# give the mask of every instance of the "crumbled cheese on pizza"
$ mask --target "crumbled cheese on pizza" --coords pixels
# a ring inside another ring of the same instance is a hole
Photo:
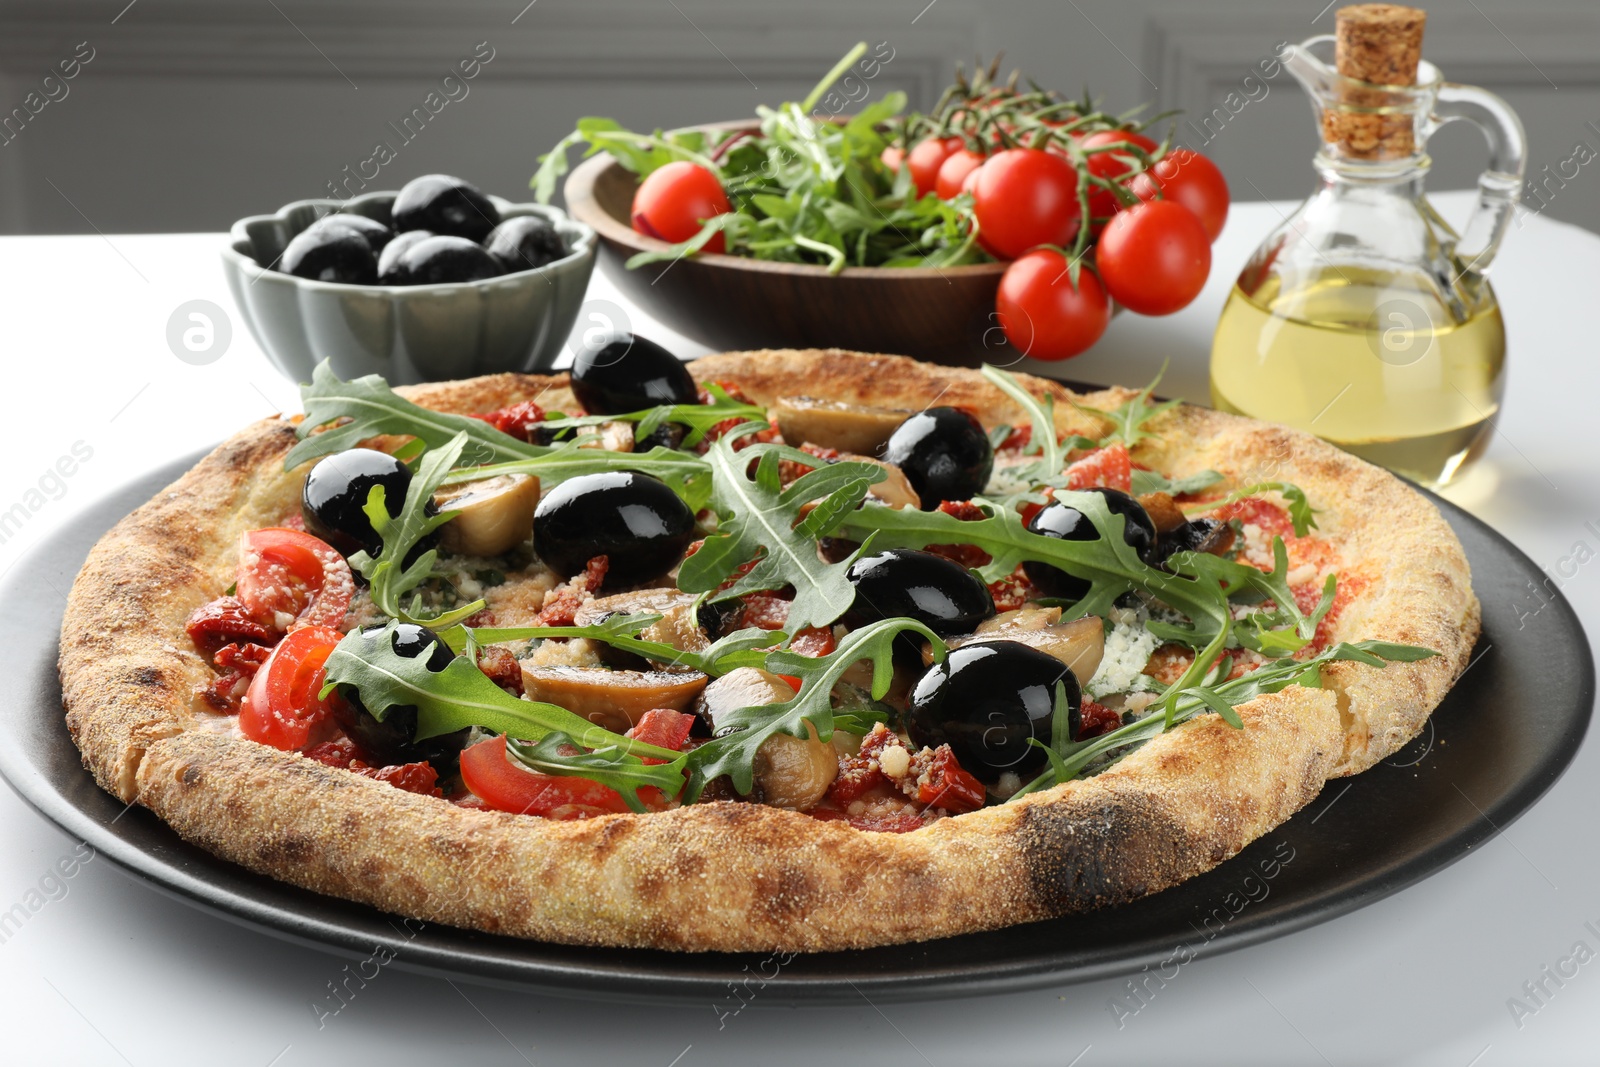
[[[585,638],[576,638],[569,640],[546,640],[538,643],[522,661],[525,665],[540,667],[597,667],[604,666],[599,654],[600,644]]]
[[[892,778],[899,778],[904,776],[909,772],[911,759],[908,750],[899,744],[889,744],[883,749],[878,758],[880,767],[885,774]]]
[[[1272,539],[1260,525],[1253,523],[1244,523],[1241,528],[1242,542],[1239,555],[1242,560],[1258,566],[1272,567],[1274,560]]]
[[[997,465],[993,470],[986,486],[984,495],[1002,497],[1027,492],[1036,484],[1029,478],[1018,477],[1017,472],[1030,465],[1036,457],[1027,457],[1023,462],[1009,466]]]
[[[1147,628],[1136,611],[1130,612],[1114,609],[1109,613],[1113,625],[1106,636],[1104,651],[1098,669],[1084,688],[1092,698],[1135,689],[1142,671],[1160,642]],[[1127,617],[1131,612],[1133,619]]]
[[[1125,710],[1137,716],[1142,716],[1149,707],[1160,699],[1160,694],[1153,691],[1142,691],[1129,694],[1125,701]]]

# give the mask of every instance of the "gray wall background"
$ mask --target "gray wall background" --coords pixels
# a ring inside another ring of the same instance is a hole
[[[609,115],[639,129],[745,116],[756,103],[796,99],[857,39],[888,42],[895,54],[872,89],[905,88],[916,105],[930,106],[958,60],[1005,50],[1005,67],[1019,66],[1043,84],[1074,94],[1089,85],[1115,111],[1138,102],[1208,114],[1281,42],[1333,31],[1326,0],[1165,2],[1157,0],[823,0],[534,0],[378,3],[373,0],[27,0],[0,3],[0,115],[54,95],[0,150],[0,234],[223,230],[238,217],[320,194],[387,141],[398,151],[368,188],[394,188],[418,174],[445,170],[513,199],[523,194],[538,157],[584,114]],[[1581,141],[1600,151],[1600,6],[1592,0],[1440,0],[1431,4],[1426,53],[1451,79],[1490,87],[1510,100],[1529,130],[1531,175],[1553,175]],[[1299,88],[1283,73],[1222,124],[1202,147],[1225,171],[1237,200],[1303,196],[1310,186],[1315,133]],[[1600,231],[1600,162],[1550,180],[1529,207]],[[412,140],[403,143],[388,124],[409,115],[481,41],[494,57]],[[1458,125],[1435,138],[1433,189],[1469,186],[1486,153],[1473,130]],[[60,62],[83,52],[82,41],[94,52],[71,81],[42,83]]]

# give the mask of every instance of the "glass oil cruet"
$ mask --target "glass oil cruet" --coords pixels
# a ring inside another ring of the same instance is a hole
[[[1323,143],[1313,162],[1320,181],[1313,195],[1263,241],[1238,277],[1217,326],[1210,369],[1213,404],[1222,409],[1300,428],[1425,485],[1445,485],[1486,447],[1504,391],[1505,331],[1487,271],[1507,230],[1522,181],[1525,147],[1520,121],[1502,100],[1483,89],[1444,82],[1435,66],[1420,59],[1423,11],[1376,4],[1341,9],[1335,36],[1314,37],[1290,49],[1284,64],[1311,96]],[[1428,139],[1441,125],[1458,119],[1477,125],[1489,144],[1490,157],[1471,218],[1459,237],[1424,197]]]

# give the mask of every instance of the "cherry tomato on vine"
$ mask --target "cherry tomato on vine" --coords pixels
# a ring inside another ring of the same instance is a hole
[[[1085,136],[1081,142],[1085,148],[1122,142],[1126,142],[1136,145],[1148,153],[1153,153],[1159,148],[1159,143],[1146,135],[1130,130],[1100,130]]]
[[[1155,200],[1158,188],[1164,198],[1181,204],[1196,215],[1213,243],[1222,231],[1230,205],[1230,194],[1226,181],[1219,168],[1208,158],[1190,149],[1174,148],[1149,171],[1136,176],[1131,183],[1131,190],[1143,201]]]
[[[1202,289],[1209,273],[1211,259],[1210,242],[1204,227],[1191,211],[1175,201],[1162,200],[1138,204],[1119,212],[1104,229],[1096,249],[1096,260],[1102,280],[1112,299],[1131,310],[1148,315],[1171,314],[1189,304]]]
[[[1088,169],[1090,173],[1114,182],[1119,180],[1142,164],[1129,152],[1101,151],[1088,154]],[[1158,143],[1143,135],[1125,130],[1102,130],[1088,135],[1081,140],[1082,148],[1089,149],[1126,142],[1153,153],[1159,147]],[[1089,191],[1090,215],[1095,218],[1108,219],[1124,206],[1114,193],[1095,187]],[[1104,221],[1095,225],[1096,232],[1103,229]]]
[[[1057,154],[1038,149],[1020,148],[1003,151],[991,157],[978,171],[972,188],[980,244],[999,259],[1015,259],[1030,249],[1043,244],[1070,245],[1080,223],[1080,207],[1077,195],[1078,173],[1070,161]]]
[[[1030,358],[1051,361],[1067,359],[1087,350],[1104,333],[1110,318],[1110,308],[1104,286],[1091,270],[1080,270],[1076,288],[1070,281],[1066,258],[1054,250],[1042,249],[1024,254],[1006,269],[997,292],[996,309],[1001,325],[1010,343]]]
[[[963,141],[960,137],[927,138],[912,148],[905,158],[919,197],[935,190],[939,171],[942,165],[948,157],[963,147]]]
[[[344,635],[328,627],[312,625],[295,630],[281,641],[257,671],[241,703],[238,722],[241,732],[249,739],[286,751],[302,749],[310,739],[312,729],[329,715],[329,707],[318,695],[325,678],[324,663]]]
[[[961,148],[947,157],[939,169],[935,185],[935,192],[941,199],[949,200],[954,198],[962,192],[968,179],[988,159],[984,155],[966,148]]]
[[[890,172],[898,172],[904,162],[906,154],[904,149],[895,145],[889,145],[884,148],[880,154],[880,161]]]
[[[717,177],[707,169],[691,162],[681,160],[669,163],[655,170],[644,179],[634,197],[631,213],[633,228],[643,234],[674,243],[686,242],[700,232],[706,220],[731,211],[732,207]],[[725,252],[725,237],[718,232],[705,246],[704,251],[718,253]]]

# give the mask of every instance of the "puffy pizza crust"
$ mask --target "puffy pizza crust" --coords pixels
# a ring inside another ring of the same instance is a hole
[[[563,943],[700,950],[824,951],[920,940],[993,928],[1135,899],[1209,870],[1310,802],[1330,776],[1360,771],[1409,741],[1464,667],[1479,626],[1461,546],[1432,505],[1393,476],[1300,433],[1187,406],[1166,415],[1135,457],[1178,475],[1214,466],[1242,485],[1267,473],[1305,486],[1329,537],[1371,583],[1336,623],[1335,639],[1377,638],[1428,645],[1439,658],[1380,669],[1338,664],[1322,690],[1295,688],[1241,706],[1242,732],[1208,715],[1155,739],[1103,774],[904,834],[871,833],[760,805],[716,801],[662,813],[558,822],[457,807],[238,738],[215,713],[192,706],[192,693],[213,674],[183,633],[187,615],[232,581],[238,533],[275,522],[295,507],[304,470],[282,471],[294,427],[274,418],[249,427],[111,530],[92,551],[69,596],[60,659],[67,724],[101,786],[151,809],[186,839],[265,875],[426,920]],[[1018,420],[1016,407],[972,371],[835,351],[769,351],[708,357],[690,365],[697,379],[734,381],[759,403],[793,393],[914,408],[940,403],[969,407],[987,422]],[[486,411],[529,397],[556,409],[574,404],[563,377],[503,375],[400,390],[415,401],[447,411]],[[1096,430],[1095,419],[1065,401],[1112,406],[1127,390],[1077,397],[1051,382],[1026,380],[1033,392],[1055,394],[1062,429]]]

